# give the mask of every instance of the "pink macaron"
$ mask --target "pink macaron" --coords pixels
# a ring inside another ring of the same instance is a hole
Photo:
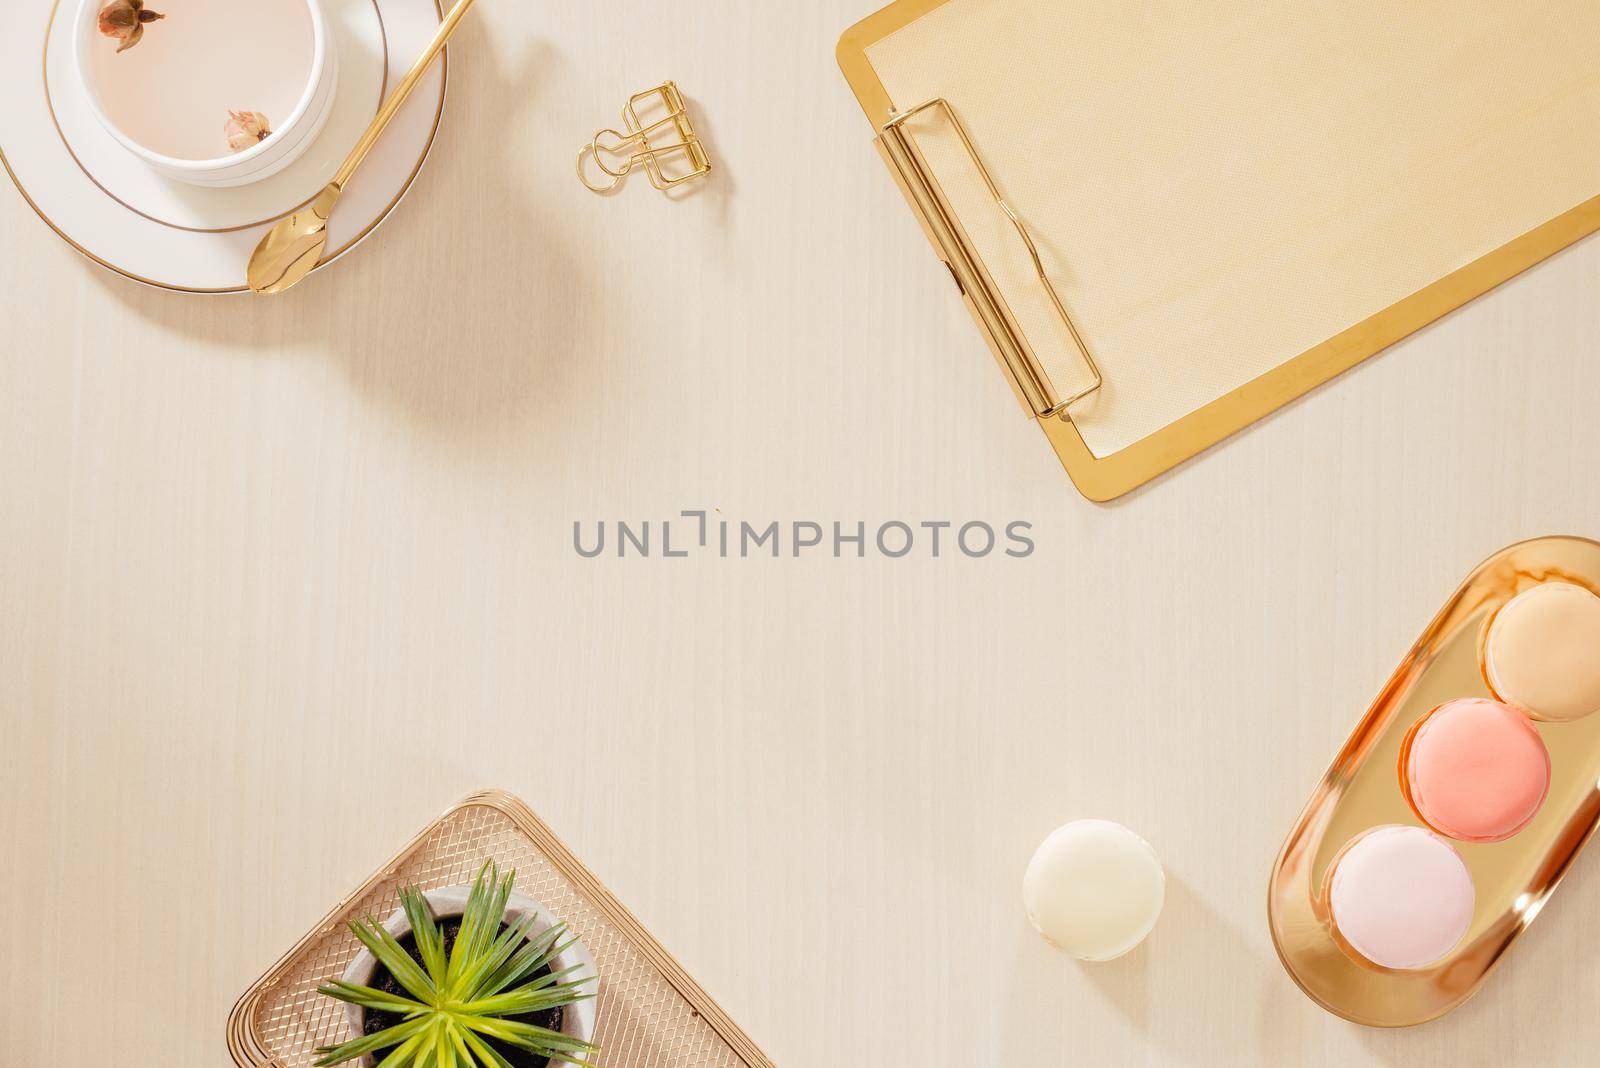
[[[1466,699],[1447,702],[1423,718],[1409,733],[1401,755],[1401,772],[1405,794],[1419,817],[1432,828],[1454,839],[1472,842],[1495,842],[1508,839],[1524,828],[1537,814],[1548,792],[1552,767],[1545,744],[1525,713],[1508,705],[1484,699]]]
[[[1347,843],[1332,868],[1329,893],[1333,924],[1343,941],[1361,957],[1384,968],[1423,969],[1439,963],[1457,947],[1468,931],[1474,914],[1476,894],[1471,874],[1455,849],[1441,837],[1421,827],[1390,825],[1375,828]]]

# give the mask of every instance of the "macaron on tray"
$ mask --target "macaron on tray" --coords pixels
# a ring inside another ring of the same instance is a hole
[[[1268,900],[1269,927],[1284,967],[1309,997],[1336,1015],[1371,1026],[1408,1026],[1435,1019],[1474,995],[1515,939],[1537,917],[1600,819],[1600,542],[1554,536],[1512,546],[1480,564],[1432,622],[1349,737],[1291,831],[1272,871]]]

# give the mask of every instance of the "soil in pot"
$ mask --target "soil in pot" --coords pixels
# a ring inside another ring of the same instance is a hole
[[[515,1068],[544,1068],[551,1063],[547,1057],[492,1039],[485,1042]],[[558,1008],[507,1018],[557,1032],[561,1031],[564,1009]],[[404,1018],[397,1014],[369,1011],[364,1014],[364,1034],[373,1034],[402,1022]],[[405,997],[411,996],[380,962],[370,984],[375,989]],[[439,920],[446,954],[453,946],[462,925],[460,917]],[[422,959],[413,934],[408,934],[398,940],[403,949],[421,965]],[[532,974],[526,981],[532,981],[549,973],[548,966]],[[505,932],[506,924],[499,929]]]

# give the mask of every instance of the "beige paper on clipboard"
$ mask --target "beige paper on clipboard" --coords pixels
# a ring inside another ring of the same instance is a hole
[[[1105,386],[1065,413],[1085,459],[1045,427],[1081,489],[1100,499],[1130,489],[1600,225],[1600,5],[1588,0],[1534,0],[1509,5],[1418,0],[1391,3],[1134,0],[903,0],[847,34],[840,61],[876,125],[931,98],[955,109],[1004,197],[1032,231],[1048,275],[1104,376]],[[930,173],[1041,366],[1063,396],[1077,391],[1087,373],[1016,234],[948,123],[931,111],[906,123]],[[1092,490],[1092,468],[1121,455],[1121,469]]]

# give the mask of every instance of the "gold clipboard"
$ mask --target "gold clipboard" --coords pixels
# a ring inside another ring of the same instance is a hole
[[[1600,175],[1565,209],[1446,272],[1430,275],[1434,280],[1307,347],[1287,350],[1293,355],[1136,440],[1096,453],[1073,418],[1071,403],[1097,390],[1101,371],[1075,320],[1056,293],[1051,269],[1039,262],[1033,239],[1026,226],[1027,212],[1016,213],[1001,193],[1009,174],[985,164],[983,140],[975,144],[958,118],[964,101],[938,95],[895,101],[870,51],[925,18],[964,0],[900,0],[847,30],[837,47],[840,67],[877,133],[877,147],[942,260],[947,264],[967,305],[1029,417],[1036,419],[1076,487],[1095,502],[1114,499],[1153,479],[1600,228]],[[1000,212],[1016,226],[1052,302],[1059,308],[1080,363],[1094,375],[1089,390],[1055,389],[969,230],[973,219],[954,208],[913,135],[903,129],[909,116],[938,107],[946,113],[995,197]],[[1052,0],[982,0],[992,12],[1006,6],[1019,19],[1026,5]],[[1543,5],[1550,20],[1560,16],[1564,0],[1548,0]],[[1070,260],[1073,251],[1052,240],[1056,252]],[[1105,371],[1114,384],[1117,376],[1113,367]]]

